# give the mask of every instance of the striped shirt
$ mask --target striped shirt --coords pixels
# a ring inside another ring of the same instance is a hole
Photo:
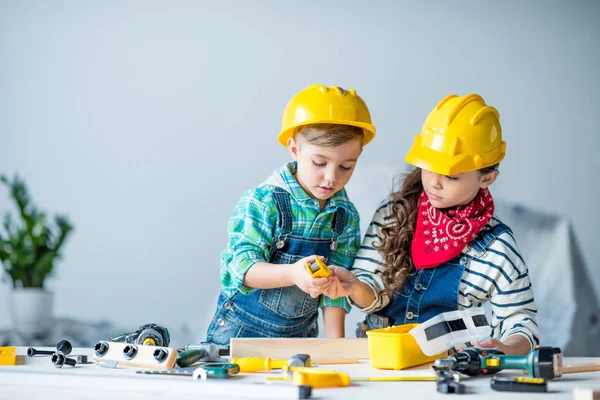
[[[458,308],[462,309],[481,306],[484,302],[489,301],[492,313],[492,337],[502,341],[513,335],[522,335],[528,339],[532,348],[539,343],[540,332],[536,320],[537,309],[527,268],[514,238],[511,232],[504,232],[491,242],[487,251],[482,255],[468,245],[462,252],[467,261],[459,288],[458,301]],[[377,294],[385,286],[381,276],[384,267],[382,255],[373,247],[382,240],[382,227],[391,219],[393,203],[389,197],[376,211],[354,262],[353,271],[359,279],[373,288],[376,295],[372,304],[361,310],[367,313],[373,313],[385,307],[390,301],[389,296]],[[502,222],[494,215],[488,224],[490,228]]]
[[[350,268],[360,245],[360,229],[358,212],[347,196],[345,189],[340,190],[329,199],[324,209],[320,210],[318,202],[307,195],[294,177],[297,168],[295,163],[289,163],[273,173],[263,184],[244,193],[234,210],[228,226],[229,244],[221,256],[220,276],[224,295],[231,296],[237,291],[247,294],[257,290],[243,285],[245,274],[256,262],[269,262],[272,242],[279,236],[278,212],[273,191],[278,187],[290,192],[290,200],[293,219],[292,235],[308,238],[333,238],[333,218],[338,207],[345,208],[345,225],[343,233],[338,237],[336,250],[332,252],[329,263],[346,268]],[[319,306],[338,306],[349,312],[352,308],[344,297],[333,300],[322,295],[319,301]]]

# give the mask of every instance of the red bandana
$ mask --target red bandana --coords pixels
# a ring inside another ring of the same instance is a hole
[[[459,255],[467,244],[487,225],[494,212],[494,203],[488,189],[481,189],[473,201],[467,205],[453,208],[445,213],[432,206],[424,190],[420,195],[418,214],[415,233],[412,243],[412,257],[415,267],[419,269],[435,267]]]

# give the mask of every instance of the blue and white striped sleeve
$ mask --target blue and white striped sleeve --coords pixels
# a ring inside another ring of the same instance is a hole
[[[388,222],[391,217],[393,203],[391,198],[387,198],[377,209],[369,226],[362,243],[355,257],[353,266],[351,270],[356,276],[360,280],[372,288],[375,296],[373,303],[363,309],[357,305],[348,297],[350,304],[366,313],[372,313],[386,306],[390,301],[389,296],[379,294],[380,290],[386,288],[381,276],[384,269],[384,264],[381,255],[374,245],[381,243],[382,237],[381,231],[384,225]]]
[[[493,337],[503,341],[512,335],[521,335],[528,339],[532,349],[539,343],[540,333],[539,327],[536,321],[537,309],[527,268],[512,233],[506,232],[497,237],[488,250],[486,260],[491,263],[501,267],[501,273],[490,291],[490,302],[492,310],[492,321]]]

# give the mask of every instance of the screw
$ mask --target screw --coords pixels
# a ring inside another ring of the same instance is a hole
[[[129,360],[133,359],[136,355],[138,350],[136,345],[128,345],[124,347],[123,352],[125,359]]]
[[[38,350],[32,347],[29,347],[27,351],[27,353],[28,357],[32,357],[36,355],[53,355],[55,351]]]
[[[109,348],[109,346],[107,342],[99,342],[94,346],[95,354],[99,357],[103,357],[108,352]]]
[[[165,361],[168,355],[167,351],[164,349],[158,348],[160,349],[156,349],[153,354],[155,360],[159,363],[161,363]]]
[[[62,352],[64,355],[68,355],[70,354],[72,350],[72,346],[70,342],[67,340],[63,340],[59,342],[56,347],[58,352]]]
[[[76,358],[76,363],[79,364],[88,364],[88,356],[86,355],[77,355]]]
[[[61,368],[64,364],[72,366],[76,366],[76,361],[70,358],[67,358],[62,352],[58,351],[52,355],[52,362],[56,368]]]

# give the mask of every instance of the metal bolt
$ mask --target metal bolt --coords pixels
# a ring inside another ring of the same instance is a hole
[[[59,342],[56,347],[58,352],[62,352],[65,356],[66,355],[70,354],[72,350],[72,346],[70,342],[67,340],[63,340]]]
[[[107,342],[99,342],[94,346],[95,354],[99,357],[105,356],[109,349],[109,346]]]
[[[54,353],[54,351],[41,350],[38,350],[32,347],[29,347],[27,351],[27,353],[28,357],[32,357],[36,355],[53,355]]]
[[[75,360],[77,364],[88,364],[88,356],[86,355],[77,355]]]
[[[70,358],[67,358],[66,355],[59,351],[57,351],[57,352],[53,354],[51,359],[53,364],[57,368],[62,368],[62,366],[66,364],[67,365],[74,366],[76,365],[76,361]]]
[[[138,348],[137,350],[137,346],[133,345],[128,345],[124,347],[123,352],[125,359],[130,360],[134,358],[137,354]]]
[[[168,355],[168,353],[165,349],[159,348],[160,349],[156,349],[153,354],[155,360],[159,363],[161,363],[165,361]]]

